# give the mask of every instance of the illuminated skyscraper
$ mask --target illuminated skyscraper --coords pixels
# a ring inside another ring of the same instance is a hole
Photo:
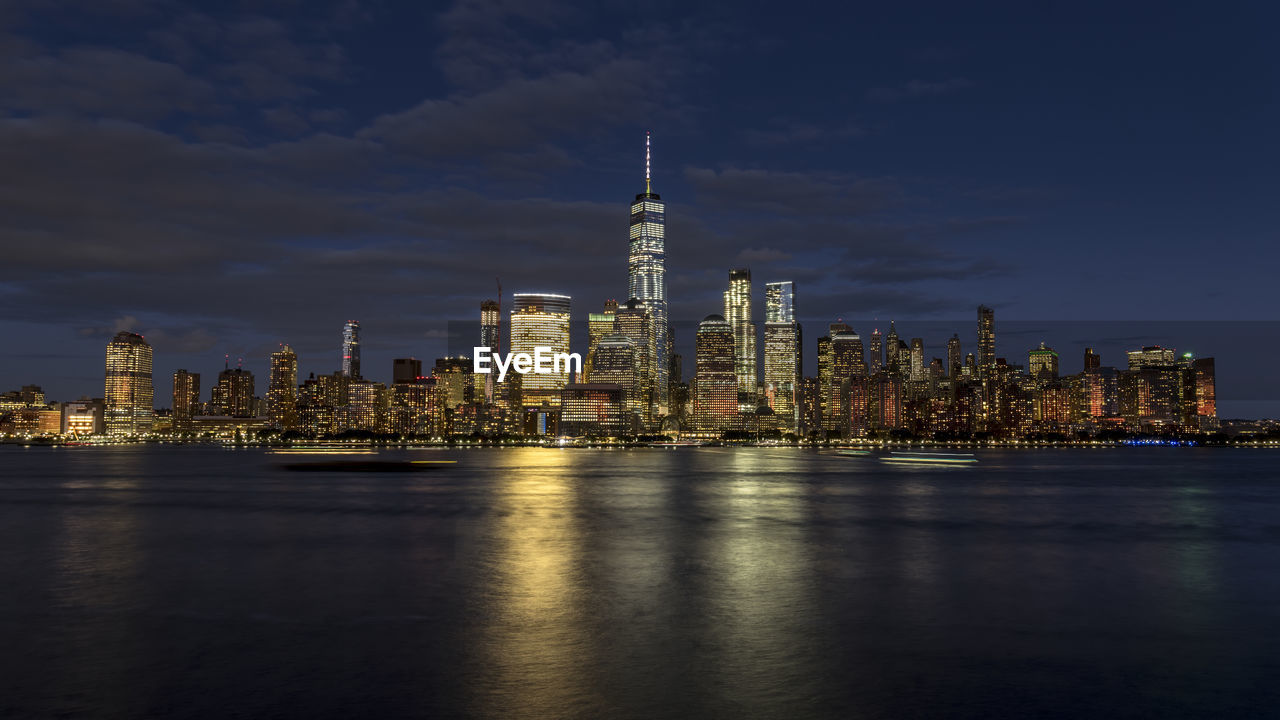
[[[1127,351],[1128,369],[1133,370],[1148,368],[1173,366],[1176,362],[1176,351],[1172,348],[1166,348],[1159,346],[1145,346],[1141,350]]]
[[[105,399],[105,427],[107,435],[132,436],[151,432],[153,423],[153,412],[152,349],[142,336],[131,332],[120,332],[108,343],[106,352]]]
[[[656,335],[652,316],[645,304],[637,299],[633,298],[615,310],[615,333],[629,338],[633,346],[635,371],[637,387],[629,400],[640,412],[641,420],[647,425],[657,416],[656,397],[656,384],[658,377],[654,363],[658,362],[655,350]],[[610,382],[593,378],[592,382]]]
[[[818,390],[817,405],[822,426],[826,427],[830,418],[831,394],[833,379],[833,364],[831,340],[830,336],[824,336],[817,339],[817,372]],[[814,427],[810,430],[815,430],[820,428]]]
[[[832,373],[828,411],[830,415],[827,425],[829,430],[843,430],[847,427],[851,408],[844,403],[850,399],[849,393],[845,391],[849,386],[849,379],[865,377],[867,373],[864,357],[864,349],[861,337],[845,324],[842,330],[833,325],[834,331],[830,338]],[[855,392],[854,399],[858,397]]]
[[[358,321],[349,321],[344,325],[343,334],[342,361],[341,371],[343,376],[350,378],[360,378],[360,348],[359,333],[360,327]]]
[[[757,360],[755,327],[752,319],[751,296],[751,275],[749,269],[734,269],[729,272],[729,287],[724,294],[724,316],[733,329],[735,340],[735,374],[737,378],[740,409],[744,411],[754,411],[757,382]]]
[[[615,322],[618,305],[617,300],[611,299],[606,301],[603,313],[588,313],[588,345],[587,354],[584,359],[585,382],[591,382],[591,375],[594,365],[594,358],[598,345],[603,338],[615,333]]]
[[[1216,409],[1216,395],[1215,362],[1213,357],[1208,358],[1196,358],[1191,360],[1192,381],[1194,385],[1194,399],[1196,422],[1200,430],[1215,430],[1219,427]]]
[[[550,353],[565,354],[570,353],[570,317],[571,297],[564,295],[537,293],[517,293],[512,296],[513,304],[510,319],[510,352],[534,355],[537,347],[550,348]],[[548,403],[554,405],[559,403],[561,389],[571,380],[567,362],[561,362],[559,373],[526,373],[522,379],[522,404],[527,407]]]
[[[798,421],[798,410],[796,402],[796,392],[802,366],[802,341],[801,328],[795,320],[794,309],[794,286],[791,281],[766,283],[765,291],[766,323],[764,333],[764,384],[765,400],[785,429],[795,429]]]
[[[622,334],[612,334],[604,337],[597,346],[595,360],[592,371],[592,384],[611,384],[619,386],[624,392],[624,402],[627,409],[637,417],[644,420],[650,417],[649,395],[644,387],[637,361],[644,354],[630,337]]]
[[[495,353],[500,352],[500,306],[498,302],[493,300],[484,300],[481,304],[481,315],[480,338],[479,346],[490,348]]]
[[[1052,348],[1048,348],[1042,341],[1039,347],[1028,352],[1028,372],[1033,378],[1042,379],[1054,379],[1058,377],[1059,371],[1059,356]]]
[[[955,378],[961,374],[962,363],[963,365],[961,342],[957,334],[953,334],[952,338],[948,340],[946,348],[946,359],[945,372],[948,377]]]
[[[909,379],[915,381],[926,379],[923,342],[922,338],[913,338],[910,343],[910,362]]]
[[[697,430],[711,432],[732,429],[738,423],[738,385],[735,369],[735,340],[731,324],[720,315],[709,315],[699,325],[696,340],[696,360],[694,406],[694,423]]]
[[[192,421],[195,415],[199,414],[200,394],[200,374],[192,373],[180,368],[173,374],[172,408],[173,428],[175,433],[191,432],[193,425]]]
[[[285,429],[291,429],[297,426],[297,356],[289,345],[283,343],[279,350],[271,354],[270,359],[269,382],[267,396],[267,406],[268,418],[272,424]]]
[[[884,361],[882,336],[878,328],[873,330],[870,340],[868,363],[869,374],[875,374],[883,367]]]
[[[212,404],[217,414],[232,417],[255,417],[254,399],[255,389],[255,381],[252,373],[241,368],[225,368],[219,373],[217,383],[212,389]]]
[[[891,372],[896,372],[900,371],[898,354],[900,341],[896,331],[895,323],[891,320],[890,325],[890,329],[885,339],[886,343],[885,350],[886,356],[885,361],[885,365]]]
[[[645,192],[637,195],[631,207],[630,221],[628,298],[635,298],[645,303],[651,313],[655,337],[656,393],[658,406],[664,413],[668,403],[668,391],[669,323],[665,276],[665,205],[658,194],[652,192],[651,183],[649,137],[646,133]]]
[[[789,281],[765,283],[765,323],[789,323],[795,321],[794,308],[795,298],[794,283]],[[749,271],[748,273],[748,290],[749,288]]]
[[[994,321],[994,310],[981,304],[978,308],[978,342],[977,367],[980,375],[985,377],[993,372],[996,363]]]

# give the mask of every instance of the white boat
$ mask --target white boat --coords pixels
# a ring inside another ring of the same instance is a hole
[[[880,458],[885,462],[907,464],[925,464],[963,466],[979,462],[972,453],[950,453],[903,451],[893,451],[890,455]]]

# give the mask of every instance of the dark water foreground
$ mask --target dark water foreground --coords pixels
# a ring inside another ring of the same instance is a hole
[[[288,473],[262,450],[120,447],[0,449],[0,717],[569,717],[573,718],[1278,717],[1280,701],[1280,451],[1226,449],[1114,449],[983,453],[978,468],[910,468],[789,449],[400,451],[385,456],[459,460],[450,470],[429,474]]]

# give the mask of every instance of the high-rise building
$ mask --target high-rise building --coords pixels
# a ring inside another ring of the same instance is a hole
[[[696,340],[696,361],[694,403],[694,424],[698,430],[708,432],[723,431],[734,428],[738,421],[738,384],[735,369],[735,339],[732,327],[726,319],[719,315],[709,315],[699,325]]]
[[[153,356],[151,347],[140,334],[129,332],[119,332],[107,345],[106,353],[105,394],[105,428],[107,434],[118,436],[135,436],[151,432],[154,418],[152,368]]]
[[[594,364],[594,357],[599,342],[605,337],[615,333],[615,322],[618,303],[614,298],[606,301],[603,313],[588,313],[588,345],[587,354],[584,360],[584,374],[587,381],[589,381]]]
[[[342,363],[341,371],[344,377],[361,378],[360,359],[360,344],[359,335],[360,327],[358,321],[348,321],[344,326],[343,332]]]
[[[297,425],[297,355],[288,344],[282,344],[279,350],[271,354],[267,398],[267,414],[271,424],[284,429],[294,429]]]
[[[1173,348],[1165,348],[1161,346],[1145,346],[1141,350],[1127,351],[1128,367],[1131,371],[1144,368],[1173,366],[1177,361],[1176,352]]]
[[[1216,430],[1218,426],[1218,419],[1216,409],[1216,395],[1215,362],[1213,357],[1207,358],[1196,358],[1191,360],[1192,380],[1194,384],[1194,393],[1195,413],[1198,426],[1202,430]]]
[[[896,327],[895,322],[891,320],[890,325],[890,329],[885,339],[885,367],[892,372],[900,372],[900,362],[906,362],[898,358],[900,343],[899,337],[896,331]]]
[[[784,429],[796,429],[798,421],[798,409],[796,401],[796,393],[802,367],[802,335],[800,325],[795,319],[795,296],[794,283],[790,281],[770,282],[765,285],[764,376],[764,400],[772,410]]]
[[[1084,349],[1084,368],[1086,371],[1091,370],[1096,370],[1102,366],[1102,356],[1092,350],[1094,348],[1089,347]]]
[[[637,386],[630,400],[640,412],[641,419],[647,428],[658,415],[656,384],[659,378],[654,364],[659,360],[654,346],[657,340],[652,316],[646,305],[635,297],[615,309],[615,333],[630,339],[633,346],[635,371]],[[609,382],[604,380],[594,380],[591,382]]]
[[[461,406],[475,402],[475,387],[473,365],[470,359],[465,357],[445,357],[436,359],[432,374],[436,378],[440,404],[442,409],[453,410]],[[509,373],[508,380],[514,373]]]
[[[799,422],[798,431],[805,434],[821,431],[822,426],[820,383],[818,377],[803,377],[800,381],[798,390]]]
[[[947,341],[945,372],[948,377],[955,378],[960,375],[963,361],[962,356],[961,342],[957,334],[953,334],[953,337]]]
[[[1059,358],[1057,352],[1050,348],[1042,341],[1038,348],[1029,351],[1028,358],[1028,372],[1033,378],[1042,379],[1057,379],[1059,372]]]
[[[481,320],[479,346],[489,348],[491,354],[499,354],[501,345],[500,324],[500,302],[492,300],[484,300],[481,304]],[[495,388],[496,376],[491,373],[483,379],[484,387],[484,402],[489,403],[495,402]]]
[[[802,368],[802,333],[800,323],[792,322],[767,322],[764,331],[764,399],[784,429],[796,429],[798,422],[798,407],[796,401],[796,394]]]
[[[831,358],[831,373],[828,409],[829,417],[826,424],[829,430],[842,431],[847,429],[850,407],[844,403],[849,400],[848,381],[852,378],[861,378],[867,375],[862,338],[847,325],[840,326],[832,325],[832,334],[830,338]]]
[[[393,384],[412,383],[422,376],[422,360],[411,357],[409,358],[397,358],[393,359]]]
[[[910,342],[910,363],[909,378],[914,381],[918,381],[926,379],[923,342],[922,338],[912,338]]]
[[[665,277],[665,205],[651,187],[650,141],[646,133],[645,192],[637,195],[631,207],[630,221],[628,298],[635,298],[643,302],[650,311],[654,328],[657,387],[657,404],[664,413],[668,403],[668,358],[670,353],[668,308]]]
[[[824,336],[817,339],[817,370],[818,390],[817,403],[821,420],[821,427],[826,428],[831,415],[830,410],[832,400],[831,395],[834,374],[833,369],[832,344],[830,336]],[[810,430],[816,430],[820,428],[815,426]]]
[[[570,296],[542,293],[517,293],[512,296],[513,304],[510,319],[509,353],[526,353],[532,357],[537,347],[544,347],[554,354],[568,354],[570,350],[570,316],[571,300]],[[560,363],[560,373],[526,373],[522,380],[522,402],[526,407],[544,404],[559,404],[560,391],[570,380],[569,363]]]
[[[875,374],[884,366],[883,343],[881,334],[878,328],[874,329],[870,339],[868,362],[869,374]]]
[[[794,283],[790,281],[765,283],[765,323],[788,323],[795,322],[795,315],[794,311],[795,297]],[[749,288],[749,272],[748,274],[748,290]]]
[[[626,406],[624,390],[614,383],[592,383],[588,384],[570,383],[562,389],[561,394],[558,433],[565,436],[614,437],[631,432],[629,412]]]
[[[239,367],[228,368],[219,373],[217,383],[212,389],[212,403],[215,414],[225,416],[242,418],[255,416],[254,398],[255,392],[255,381],[252,373]]]
[[[352,379],[347,386],[347,398],[341,417],[341,423],[344,429],[372,432],[382,432],[386,431],[385,420],[390,401],[390,395],[383,384],[361,379]]]
[[[994,320],[994,310],[981,304],[978,308],[978,342],[977,367],[980,375],[985,377],[993,371],[996,363]]]
[[[734,269],[729,272],[729,287],[724,294],[724,316],[733,329],[735,340],[735,373],[737,377],[740,411],[755,411],[755,395],[757,387],[757,359],[755,326],[752,318],[751,289],[751,275],[749,269]]]
[[[592,372],[592,385],[607,384],[617,385],[624,393],[623,397],[626,408],[643,422],[647,421],[651,414],[650,394],[644,385],[638,361],[645,354],[630,337],[619,333],[605,336],[598,345]]]
[[[172,401],[172,409],[173,431],[177,433],[190,432],[193,428],[193,417],[199,413],[200,397],[200,373],[191,373],[184,369],[178,369],[173,376]]]
[[[491,352],[496,353],[500,352],[500,304],[496,301],[487,299],[481,302],[480,346],[490,348]]]

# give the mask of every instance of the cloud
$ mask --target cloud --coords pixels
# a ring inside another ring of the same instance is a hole
[[[812,216],[819,215],[859,216],[872,214],[892,208],[901,202],[902,191],[897,181],[890,178],[860,178],[847,174],[831,172],[796,172],[728,167],[720,170],[687,166],[683,176],[698,195],[699,201],[721,209],[757,213]]]
[[[749,144],[757,146],[781,146],[810,143],[820,141],[830,141],[844,138],[859,137],[865,134],[865,130],[857,125],[849,124],[833,127],[825,127],[818,124],[791,120],[774,122],[773,127],[766,129],[747,129],[742,132],[743,139]]]
[[[945,80],[937,81],[912,80],[902,86],[891,88],[874,88],[867,93],[867,98],[875,102],[890,103],[911,99],[949,95],[972,87],[973,83],[965,78],[961,77],[956,77]]]

